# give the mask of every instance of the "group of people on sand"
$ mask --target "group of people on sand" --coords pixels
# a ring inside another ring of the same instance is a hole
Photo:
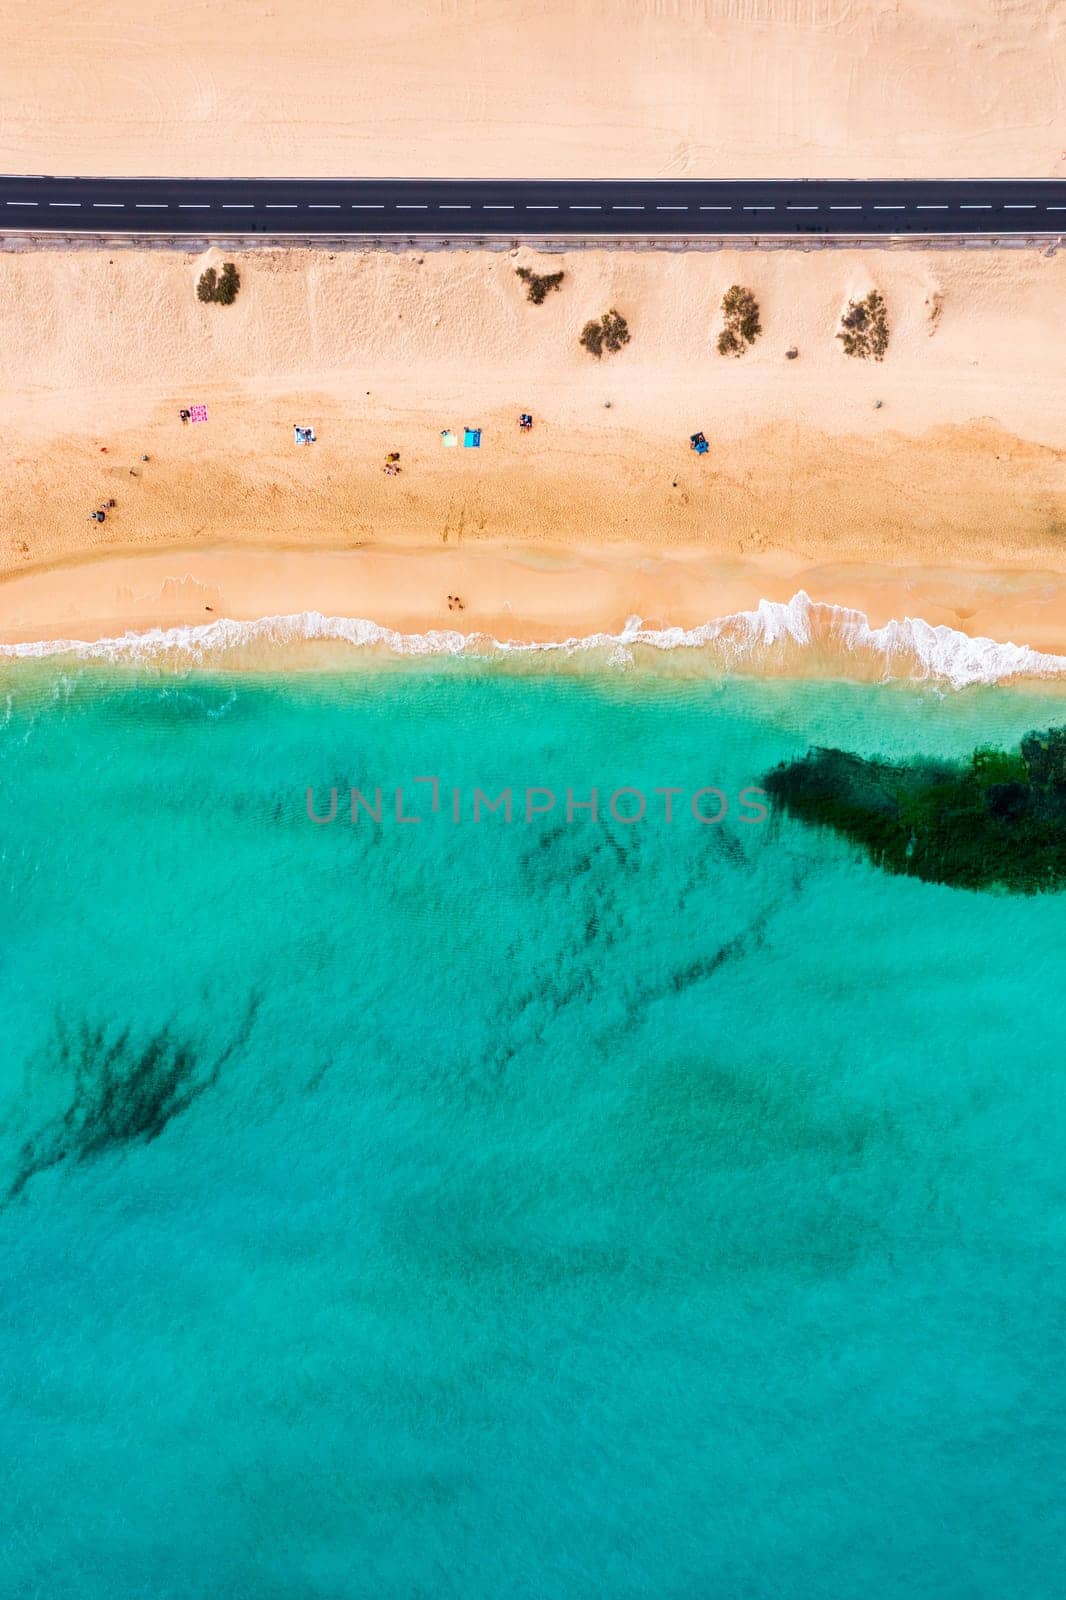
[[[88,519],[96,522],[103,523],[106,519],[106,515],[109,510],[115,508],[117,502],[113,497],[103,501],[100,507],[95,510],[90,512]]]
[[[392,451],[387,454],[383,470],[386,476],[393,477],[398,476],[402,471],[399,451]],[[109,499],[99,508],[89,513],[89,520],[104,522],[108,509],[113,509],[116,503],[114,499]],[[528,413],[521,413],[519,419],[519,426],[522,431],[529,431],[533,425],[533,416]],[[188,424],[191,416],[191,409],[183,406],[178,413],[182,425]],[[449,609],[463,609],[463,603],[458,596],[448,596]],[[149,459],[148,455],[141,455],[141,461],[146,463]],[[130,468],[131,475],[138,475],[136,468]]]
[[[102,502],[99,507],[88,514],[88,520],[102,524],[106,519],[107,513],[115,508],[117,503],[114,497],[110,497]],[[140,476],[139,467],[134,466],[129,469],[130,476]],[[141,463],[148,463],[150,459],[149,455],[145,453],[139,457]],[[107,453],[107,446],[101,446],[101,453]]]

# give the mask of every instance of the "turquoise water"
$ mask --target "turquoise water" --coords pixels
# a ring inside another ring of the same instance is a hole
[[[0,748],[0,1263],[0,1594],[54,1600],[385,1600],[656,1596],[797,1600],[950,1596],[1034,1600],[1062,1593],[1064,1405],[1066,899],[976,895],[881,875],[835,840],[787,822],[741,823],[735,796],[776,761],[827,742],[868,754],[957,753],[1063,719],[1062,701],[1002,690],[966,692],[494,670],[459,662],[280,679],[72,671],[55,664],[7,671]],[[578,791],[681,786],[675,820],[623,825],[587,814],[470,818],[474,785],[495,796],[506,784]],[[731,808],[717,827],[694,822],[686,794],[719,786]],[[345,820],[345,792],[384,788],[382,822]],[[338,820],[318,827],[306,815],[306,788],[342,790]],[[422,823],[397,823],[390,794],[398,783]],[[431,812],[427,775],[441,778],[443,808]]]

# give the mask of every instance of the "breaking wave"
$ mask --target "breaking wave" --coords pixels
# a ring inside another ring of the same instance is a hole
[[[1023,645],[970,636],[944,625],[932,625],[919,618],[895,619],[875,629],[862,611],[812,600],[802,589],[787,602],[761,600],[755,609],[725,615],[694,628],[649,628],[632,616],[619,633],[600,632],[555,642],[528,643],[445,629],[405,634],[367,620],[305,612],[244,621],[223,618],[202,624],[126,634],[91,642],[63,639],[0,646],[0,658],[38,658],[72,655],[84,660],[142,663],[173,661],[200,664],[264,664],[263,652],[314,643],[347,646],[382,656],[421,657],[438,655],[486,658],[546,654],[567,657],[595,651],[611,666],[633,666],[645,652],[699,652],[698,664],[732,671],[803,673],[817,667],[829,675],[878,680],[930,680],[957,688],[1021,678],[1066,677],[1066,657],[1039,652]]]

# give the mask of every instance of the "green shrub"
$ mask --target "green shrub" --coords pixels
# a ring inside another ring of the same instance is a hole
[[[867,359],[872,356],[876,360],[882,360],[889,343],[889,331],[886,305],[879,291],[872,289],[863,300],[852,300],[841,319],[841,331],[836,335],[843,343],[846,355]]]
[[[587,351],[598,359],[602,356],[603,344],[603,336],[601,322],[592,319],[585,326],[580,337],[580,343]]]
[[[719,336],[717,347],[720,355],[739,356],[751,345],[762,331],[758,304],[750,290],[736,283],[727,292],[722,301],[722,310],[725,320],[725,324]]]
[[[580,337],[580,344],[599,360],[604,351],[617,352],[631,340],[626,320],[614,308],[596,320],[589,321],[585,326]]]
[[[234,302],[240,287],[240,280],[238,272],[233,263],[226,263],[223,268],[217,291],[217,302],[228,306]]]
[[[528,300],[535,305],[541,305],[551,290],[558,290],[564,277],[564,271],[548,274],[538,274],[525,267],[516,268],[516,274],[526,286]]]
[[[234,263],[225,263],[220,277],[213,266],[208,268],[202,273],[197,285],[197,296],[201,302],[231,305],[235,300],[240,287],[240,276]]]

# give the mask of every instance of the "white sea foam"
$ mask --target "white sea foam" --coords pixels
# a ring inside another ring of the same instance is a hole
[[[957,688],[1021,677],[1058,677],[1066,675],[1066,657],[1038,652],[1023,645],[970,636],[944,625],[932,625],[919,618],[903,618],[874,629],[861,611],[814,601],[802,589],[787,602],[761,600],[754,610],[728,614],[691,629],[645,627],[639,617],[630,617],[620,633],[601,632],[549,643],[525,643],[447,629],[405,634],[368,620],[304,612],[245,622],[224,618],[197,625],[145,631],[92,641],[62,639],[0,646],[0,658],[42,658],[69,654],[85,660],[144,663],[167,658],[206,664],[225,654],[312,642],[331,642],[397,656],[467,655],[471,658],[551,653],[568,656],[598,650],[611,665],[631,666],[639,649],[704,651],[709,666],[755,671],[775,667],[802,669],[804,653],[816,651],[827,661],[837,659],[842,676],[934,681]]]

